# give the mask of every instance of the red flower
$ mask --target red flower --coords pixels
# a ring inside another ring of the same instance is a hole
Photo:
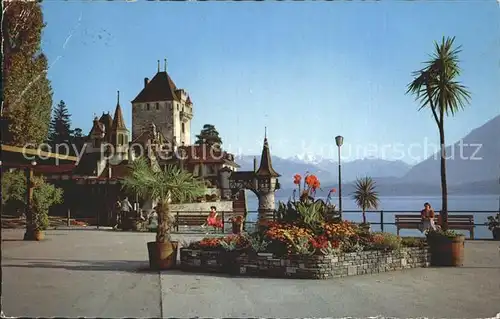
[[[332,188],[330,191],[330,193],[336,193],[336,188]]]
[[[326,236],[322,235],[310,239],[310,242],[314,248],[318,249],[322,249],[328,247],[328,240]]]

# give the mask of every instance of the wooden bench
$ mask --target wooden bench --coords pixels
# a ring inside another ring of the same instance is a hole
[[[179,226],[200,226],[207,222],[206,221],[208,216],[209,215],[203,215],[183,214],[176,214],[175,217],[175,226],[177,231],[179,231]]]
[[[173,216],[175,216],[175,228],[178,233],[179,229],[179,226],[200,226],[206,223],[208,215],[208,213],[206,214],[187,214],[177,213]],[[219,218],[223,219],[223,214],[218,216],[220,217]],[[226,223],[225,221],[223,225]]]
[[[470,232],[470,239],[474,239],[474,215],[448,215],[448,228],[452,230],[466,230]],[[420,214],[413,214],[411,215],[395,215],[395,222],[397,229],[397,235],[399,235],[401,229],[420,229],[421,223],[422,223]],[[441,224],[440,214],[436,214],[436,218],[437,224]]]

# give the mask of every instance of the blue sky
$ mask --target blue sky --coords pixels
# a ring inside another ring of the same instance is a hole
[[[461,56],[463,72],[461,79],[471,90],[473,98],[469,107],[446,123],[447,143],[452,143],[500,113],[500,8],[496,1],[476,1],[448,2],[444,1],[318,2],[188,2],[184,3],[83,1],[73,2],[46,1],[43,5],[46,28],[43,35],[43,49],[50,61],[49,76],[52,82],[55,104],[62,99],[69,107],[74,126],[90,131],[94,114],[115,110],[117,89],[121,91],[121,103],[128,127],[131,128],[131,101],[142,89],[144,77],[152,78],[156,72],[158,59],[168,58],[168,71],[177,86],[189,92],[194,104],[193,137],[205,123],[214,124],[222,136],[226,149],[235,153],[259,154],[266,125],[273,155],[283,157],[310,154],[333,157],[334,137],[340,134],[345,137],[345,160],[373,156],[415,163],[427,155],[422,144],[438,144],[437,129],[429,111],[418,111],[413,97],[404,94],[412,72],[421,66],[433,49],[433,42],[443,36],[456,36],[456,42],[464,47]],[[403,151],[396,154],[395,144]],[[411,144],[421,145],[410,149]]]

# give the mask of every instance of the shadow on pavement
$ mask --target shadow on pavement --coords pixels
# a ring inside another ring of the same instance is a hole
[[[201,272],[183,271],[178,268],[170,270],[163,270],[159,271],[150,269],[148,261],[133,261],[123,260],[101,261],[77,260],[47,259],[38,259],[12,258],[4,258],[2,266],[4,268],[8,268],[55,269],[61,269],[79,271],[110,271],[125,272],[147,274],[156,274],[182,276],[202,276],[236,278],[234,277],[248,278],[248,276],[240,276],[223,273],[209,272]],[[22,264],[9,264],[8,261],[22,261]]]
[[[78,260],[44,259],[35,260],[23,259],[26,261],[21,264],[12,264],[6,263],[10,260],[24,260],[20,258],[3,258],[2,268],[36,268],[40,269],[44,268],[51,269],[61,269],[79,271],[112,271],[136,273],[154,274],[158,274],[158,271],[150,270],[148,261],[136,261],[120,260],[100,261]]]

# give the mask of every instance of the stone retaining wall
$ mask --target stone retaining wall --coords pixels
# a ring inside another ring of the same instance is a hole
[[[224,272],[223,263],[226,256],[226,252],[217,250],[209,251],[211,250],[196,250],[181,248],[180,251],[181,268],[184,270],[198,271],[203,272]]]
[[[181,249],[181,269],[189,271],[231,272],[235,274],[266,277],[282,277],[312,279],[319,279],[336,278],[355,275],[369,274],[397,270],[429,266],[430,256],[427,248],[403,248],[397,251],[367,251],[341,254],[330,256],[317,255],[307,256],[292,255],[292,256],[278,258],[269,253],[250,254],[242,253],[229,253],[222,251],[206,251],[186,249]]]

